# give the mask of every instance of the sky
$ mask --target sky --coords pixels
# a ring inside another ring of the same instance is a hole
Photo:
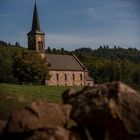
[[[97,48],[102,45],[108,45],[113,47],[114,45],[127,48],[130,47],[140,49],[140,0],[37,0],[38,11],[40,20],[41,30],[46,33],[45,40],[45,45],[46,49],[49,45],[52,48],[63,48],[67,50],[73,50],[77,48],[85,47],[89,47],[93,49]],[[13,43],[14,44],[17,40],[22,46],[27,47],[27,34],[31,29],[33,12],[34,4],[35,0],[0,0],[0,40]]]

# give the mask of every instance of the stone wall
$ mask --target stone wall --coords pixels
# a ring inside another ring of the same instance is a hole
[[[46,85],[55,86],[84,86],[85,84],[85,80],[84,71],[50,71],[50,76],[51,76],[50,80],[46,80]],[[58,79],[57,77],[58,74]],[[73,76],[74,74],[74,78]]]
[[[86,69],[85,74],[86,79],[85,82],[85,86],[92,86],[90,87],[94,86],[94,81],[89,75],[88,71]]]
[[[86,80],[85,82],[85,86],[92,86],[90,87],[94,86],[94,81],[92,80]]]

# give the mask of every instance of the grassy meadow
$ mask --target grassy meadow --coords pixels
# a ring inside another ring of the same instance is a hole
[[[18,108],[20,108],[33,101],[40,99],[40,98],[46,101],[52,101],[58,103],[62,103],[61,95],[63,91],[64,91],[71,87],[59,87],[43,86],[25,85],[20,85],[4,84],[0,84],[0,119],[7,119],[7,118],[12,111]]]

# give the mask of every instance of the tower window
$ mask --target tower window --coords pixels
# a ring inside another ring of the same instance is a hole
[[[41,42],[41,51],[43,51],[43,42]]]
[[[41,51],[41,44],[39,40],[38,45],[38,50]]]
[[[38,45],[38,49],[39,51],[43,51],[43,42],[40,42],[39,40]]]

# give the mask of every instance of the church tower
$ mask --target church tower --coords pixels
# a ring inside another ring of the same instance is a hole
[[[34,10],[33,14],[32,27],[31,31],[27,34],[28,38],[28,49],[30,50],[34,50],[41,53],[45,52],[45,34],[42,32],[41,31],[40,26],[38,13],[36,1],[35,0]]]

